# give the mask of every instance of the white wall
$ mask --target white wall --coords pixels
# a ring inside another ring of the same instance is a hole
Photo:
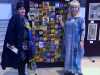
[[[85,9],[86,8],[82,7],[80,9],[80,16],[84,18],[85,20]]]
[[[12,10],[11,3],[0,3],[0,11],[1,9],[0,14],[0,20],[5,20],[6,18],[6,20],[10,18],[12,14]]]

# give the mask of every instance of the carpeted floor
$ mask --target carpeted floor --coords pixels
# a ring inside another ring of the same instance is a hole
[[[100,57],[96,57],[88,58],[87,57],[83,59],[82,64],[82,70],[84,75],[100,75]],[[63,75],[63,67],[55,67],[53,68],[41,68],[37,69],[37,71],[38,75]],[[18,75],[17,72],[18,71],[10,68],[8,68],[8,69],[4,71],[0,68],[0,75]],[[32,72],[34,71],[30,72],[30,75],[34,75]],[[95,59],[95,63],[94,61]],[[27,75],[29,75],[28,73]]]

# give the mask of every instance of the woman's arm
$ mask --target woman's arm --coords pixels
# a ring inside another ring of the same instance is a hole
[[[85,23],[83,19],[82,20],[82,24],[81,28],[82,30],[81,37],[81,41],[84,41],[85,35]]]
[[[84,44],[85,32],[85,23],[83,19],[82,18],[82,22],[81,25],[82,23],[81,30],[82,28],[81,39],[80,44],[81,48],[84,48]]]

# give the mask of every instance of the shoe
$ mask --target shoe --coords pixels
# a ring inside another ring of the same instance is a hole
[[[64,75],[76,75],[71,72],[65,72]]]
[[[83,73],[78,73],[78,75],[83,75]]]

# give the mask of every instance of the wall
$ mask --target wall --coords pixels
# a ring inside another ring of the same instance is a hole
[[[91,40],[87,40],[88,27],[88,23],[89,24],[91,20],[88,19],[89,13],[89,3],[100,3],[100,0],[87,0],[86,9],[86,34],[85,43],[85,47],[86,51],[85,52],[87,56],[100,56],[100,41],[98,40],[99,36],[99,32],[100,26],[99,27],[100,23],[100,20],[95,20],[94,23],[97,23],[97,27],[98,25],[97,29],[97,33],[96,40],[92,41],[94,40],[89,41]],[[99,8],[100,8],[100,7],[99,6]],[[92,42],[92,43],[91,44],[91,42]]]

